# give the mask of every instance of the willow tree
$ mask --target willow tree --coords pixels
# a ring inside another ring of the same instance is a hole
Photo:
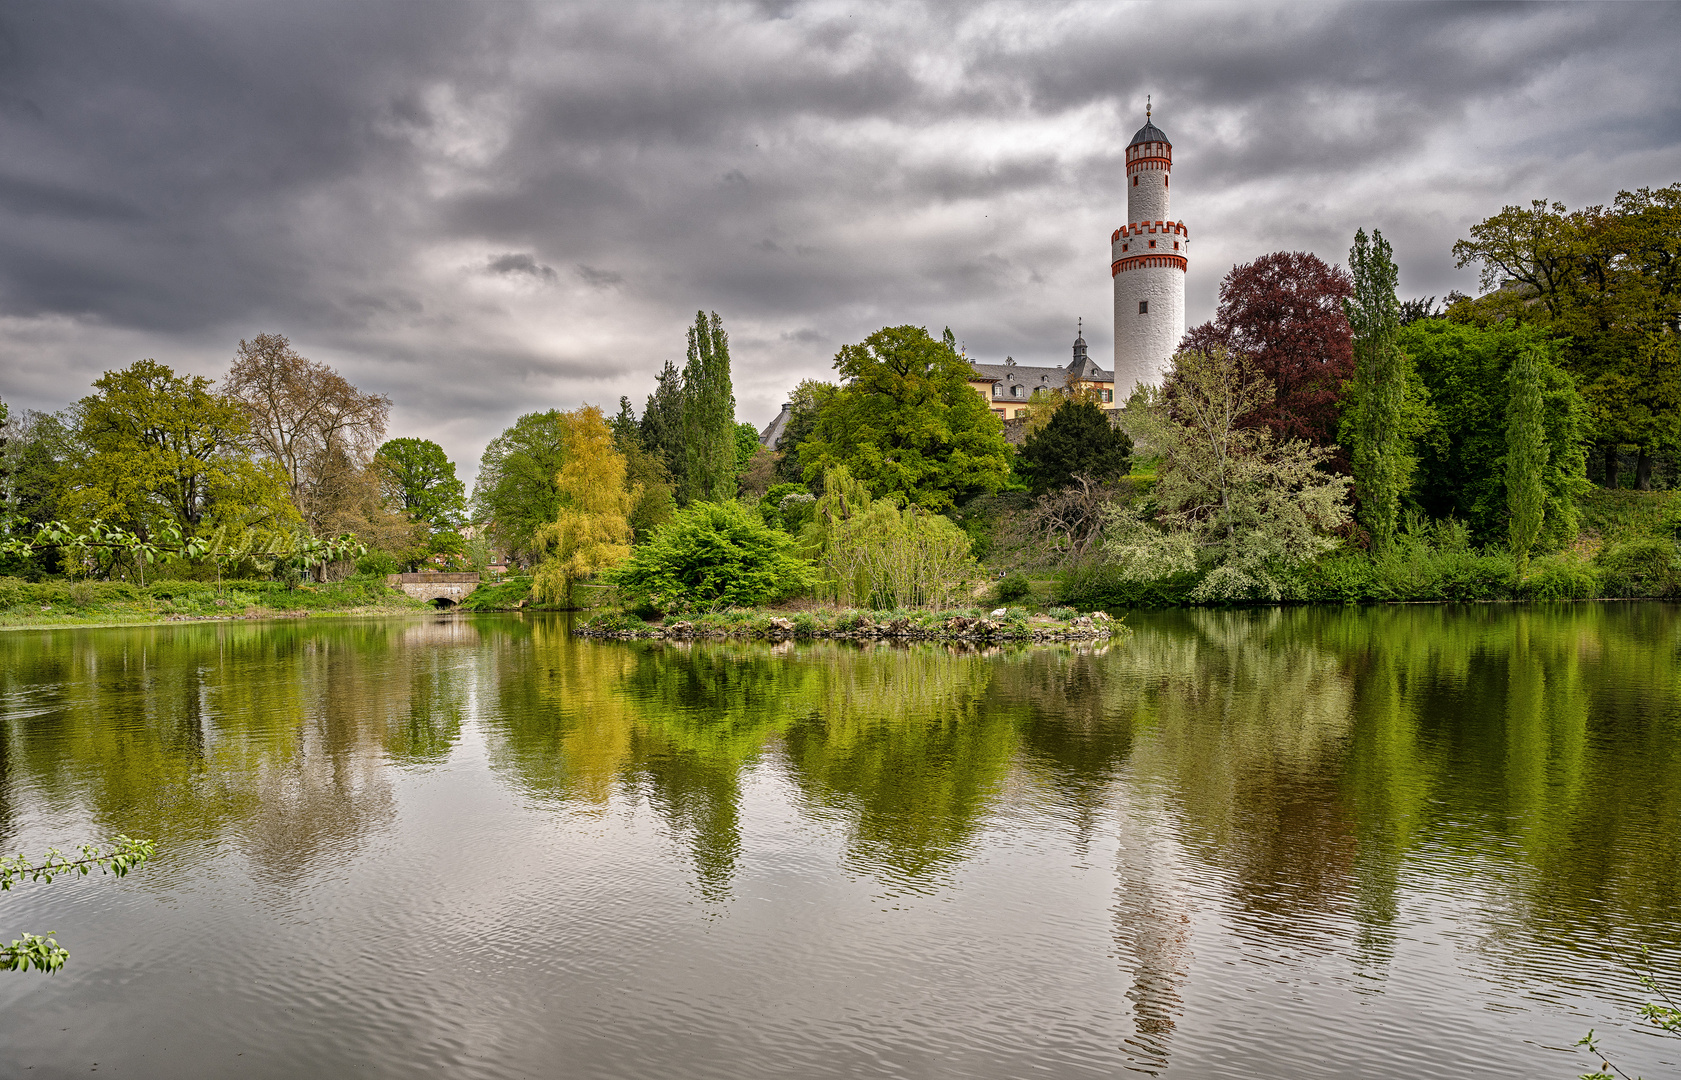
[[[1395,339],[1400,325],[1400,306],[1396,294],[1398,274],[1389,243],[1375,229],[1370,242],[1361,228],[1349,253],[1354,293],[1343,305],[1353,334],[1354,355],[1352,461],[1359,516],[1377,548],[1386,548],[1394,538],[1401,498],[1407,489],[1414,463],[1406,434],[1407,365]]]
[[[1540,535],[1547,496],[1544,478],[1548,454],[1548,446],[1541,368],[1535,347],[1520,351],[1508,376],[1510,391],[1507,409],[1507,449],[1505,468],[1510,548],[1516,558],[1519,578],[1525,574],[1531,549]]]
[[[736,428],[728,340],[716,311],[709,316],[698,310],[694,326],[689,329],[687,357],[683,371],[681,421],[683,471],[679,478],[682,500],[721,502],[733,499],[736,492]]]
[[[629,559],[631,538],[630,513],[642,492],[626,486],[626,459],[614,448],[613,435],[598,406],[585,406],[564,416],[567,427],[567,457],[556,478],[561,507],[555,520],[540,527],[533,536],[533,546],[542,556],[534,574],[533,591],[539,599],[572,603],[576,582]]]

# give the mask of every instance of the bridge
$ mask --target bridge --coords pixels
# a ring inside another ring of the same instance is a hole
[[[478,587],[481,579],[478,573],[424,571],[387,575],[386,582],[390,587],[398,589],[413,598],[431,603],[440,608],[456,606]]]

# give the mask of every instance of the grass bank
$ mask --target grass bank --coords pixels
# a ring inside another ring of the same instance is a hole
[[[406,613],[427,610],[427,605],[387,586],[377,577],[359,577],[340,582],[321,584],[305,583],[291,589],[276,581],[234,580],[216,583],[164,580],[141,586],[130,583],[56,580],[29,582],[14,578],[0,578],[0,628],[117,625],[210,619],[252,619]]]
[[[650,622],[620,611],[598,613],[579,622],[575,632],[582,636],[624,640],[641,639],[671,640],[726,639],[804,640],[817,639],[1048,643],[1098,641],[1131,631],[1101,611],[1086,616],[1062,607],[1039,615],[1020,607],[1001,609],[871,611],[821,608],[791,612],[760,609],[733,609],[690,617],[673,616]]]

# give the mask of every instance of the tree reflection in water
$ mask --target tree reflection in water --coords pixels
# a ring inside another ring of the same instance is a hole
[[[1576,957],[1614,958],[1635,940],[1674,951],[1681,894],[1681,613],[1671,605],[1578,604],[1556,608],[1424,607],[1167,612],[1134,619],[1138,632],[1105,648],[970,651],[939,646],[602,643],[570,638],[564,621],[547,617],[205,625],[0,635],[0,840],[11,841],[21,812],[157,840],[160,857],[146,881],[159,886],[196,851],[228,845],[244,854],[258,879],[283,885],[351,859],[399,814],[393,786],[404,770],[430,770],[456,759],[466,731],[481,737],[492,773],[538,803],[605,818],[616,806],[649,806],[680,845],[697,894],[715,909],[731,903],[750,834],[750,785],[772,781],[798,814],[839,840],[841,868],[901,895],[957,889],[973,855],[1048,827],[1076,854],[1105,851],[1107,924],[1125,980],[1132,1064],[1158,1071],[1174,1056],[1202,940],[1283,970],[1307,957],[1339,957],[1374,991],[1385,985],[1420,882],[1468,900],[1454,931],[1515,986],[1555,983]]]

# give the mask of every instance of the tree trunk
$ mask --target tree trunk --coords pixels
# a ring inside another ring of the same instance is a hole
[[[1604,462],[1605,475],[1604,484],[1605,489],[1615,490],[1618,486],[1618,457],[1616,445],[1608,445],[1605,449]]]
[[[1646,449],[1641,449],[1638,453],[1636,469],[1636,489],[1649,492],[1652,488],[1651,480],[1653,461],[1651,454]]]

